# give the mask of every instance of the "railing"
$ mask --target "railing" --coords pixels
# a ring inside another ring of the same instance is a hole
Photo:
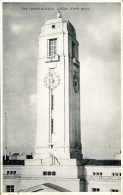
[[[121,180],[121,176],[98,176],[86,175],[82,175],[81,178],[88,180],[111,180],[109,181],[114,180]],[[34,178],[38,178],[37,179],[44,177],[43,175],[41,176],[37,175],[39,176],[35,175],[32,176],[28,175],[21,176],[21,174],[14,174],[16,175],[12,174],[14,175],[7,174],[3,174],[3,178],[5,179],[9,179],[13,178],[11,179],[22,178],[22,179],[29,178],[27,179],[32,178],[30,179]],[[49,177],[55,177],[53,176],[49,175],[51,176],[45,176],[46,178]]]
[[[89,175],[88,175],[81,176],[87,180],[121,180],[121,176],[100,176],[102,175],[96,176]]]

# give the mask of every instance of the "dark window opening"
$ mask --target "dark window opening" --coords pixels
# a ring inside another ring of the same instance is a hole
[[[52,118],[51,123],[51,132],[53,135],[53,122],[54,122]]]
[[[7,171],[7,174],[9,174],[9,171]]]
[[[6,192],[14,192],[14,185],[7,185],[6,188]]]
[[[43,171],[43,175],[47,176],[45,175],[52,176],[50,175],[55,176],[56,174],[56,172],[54,171],[50,172],[52,171]]]
[[[51,108],[53,111],[54,105],[54,96],[52,94],[51,103]]]
[[[55,28],[55,25],[52,25],[52,28]]]
[[[47,172],[45,171],[43,171],[43,175],[47,175]]]
[[[53,170],[52,175],[56,175],[56,172],[54,171]]]
[[[93,192],[97,192],[101,190],[98,188],[92,188],[92,189]]]
[[[72,42],[72,58],[75,58],[76,46],[74,42]]]
[[[118,190],[116,189],[111,189],[110,192],[118,192]]]
[[[48,175],[51,175],[51,171],[48,171]]]

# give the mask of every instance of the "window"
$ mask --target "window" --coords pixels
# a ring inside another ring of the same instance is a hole
[[[54,96],[52,94],[51,101],[51,108],[53,111],[54,105]]]
[[[55,25],[52,25],[53,30],[55,27]]]
[[[7,174],[9,174],[9,171],[7,171]]]
[[[10,174],[13,174],[13,171],[10,171]]]
[[[14,185],[7,185],[6,188],[6,192],[14,192]]]
[[[45,171],[43,171],[43,175],[47,175],[47,172]]]
[[[102,176],[102,172],[93,172],[93,175],[100,176]]]
[[[16,174],[16,171],[14,171],[14,174]]]
[[[118,192],[118,190],[116,189],[111,189],[110,192]]]
[[[51,171],[48,171],[48,175],[51,175]]]
[[[72,42],[72,58],[75,58],[75,54],[76,46],[74,42]]]
[[[121,176],[121,173],[114,172],[116,173],[112,172],[112,176],[117,176],[115,177]]]
[[[56,172],[54,171],[53,170],[52,175],[56,175]]]
[[[53,135],[53,118],[51,121],[51,132]]]
[[[57,43],[57,39],[50,39],[49,42],[49,56],[53,56],[57,54],[56,48],[57,49],[56,47]]]
[[[52,176],[50,175],[55,176],[56,174],[56,172],[54,171],[50,172],[52,171],[43,171],[43,175],[45,176],[49,175],[47,176]]]
[[[92,188],[92,192],[97,192],[101,190],[98,188]]]

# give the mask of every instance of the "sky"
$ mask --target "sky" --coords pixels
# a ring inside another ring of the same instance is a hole
[[[6,124],[6,131],[5,130],[5,120],[3,120],[3,147],[5,147],[6,139],[7,138],[7,143],[8,151],[11,152],[29,153],[34,152],[36,125],[36,106],[35,99],[37,79],[38,36],[40,35],[41,28],[47,20],[56,18],[58,9],[60,9],[62,14],[62,18],[71,22],[76,29],[77,39],[79,43],[80,78],[81,96],[81,128],[82,152],[85,158],[108,159],[112,159],[115,153],[119,153],[121,146],[120,113],[121,112],[120,97],[120,73],[121,69],[120,65],[121,61],[120,57],[120,3],[3,3],[3,118],[5,112],[7,113]]]

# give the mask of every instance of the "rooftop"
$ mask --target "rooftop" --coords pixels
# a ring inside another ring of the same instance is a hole
[[[66,189],[51,183],[44,183],[46,184],[42,184],[45,186],[53,189],[60,192],[71,192]]]
[[[121,160],[103,160],[89,159],[83,159],[82,161],[82,165],[85,166],[121,166]]]
[[[25,163],[25,161],[23,160],[3,160],[3,165],[24,165]]]
[[[83,166],[121,166],[121,160],[104,160],[88,159],[82,159],[81,164]],[[18,159],[9,160],[7,157],[6,161],[4,158],[3,161],[3,165],[25,165],[25,160],[18,160],[20,159],[16,160]],[[27,159],[32,159],[32,155],[27,155]]]

